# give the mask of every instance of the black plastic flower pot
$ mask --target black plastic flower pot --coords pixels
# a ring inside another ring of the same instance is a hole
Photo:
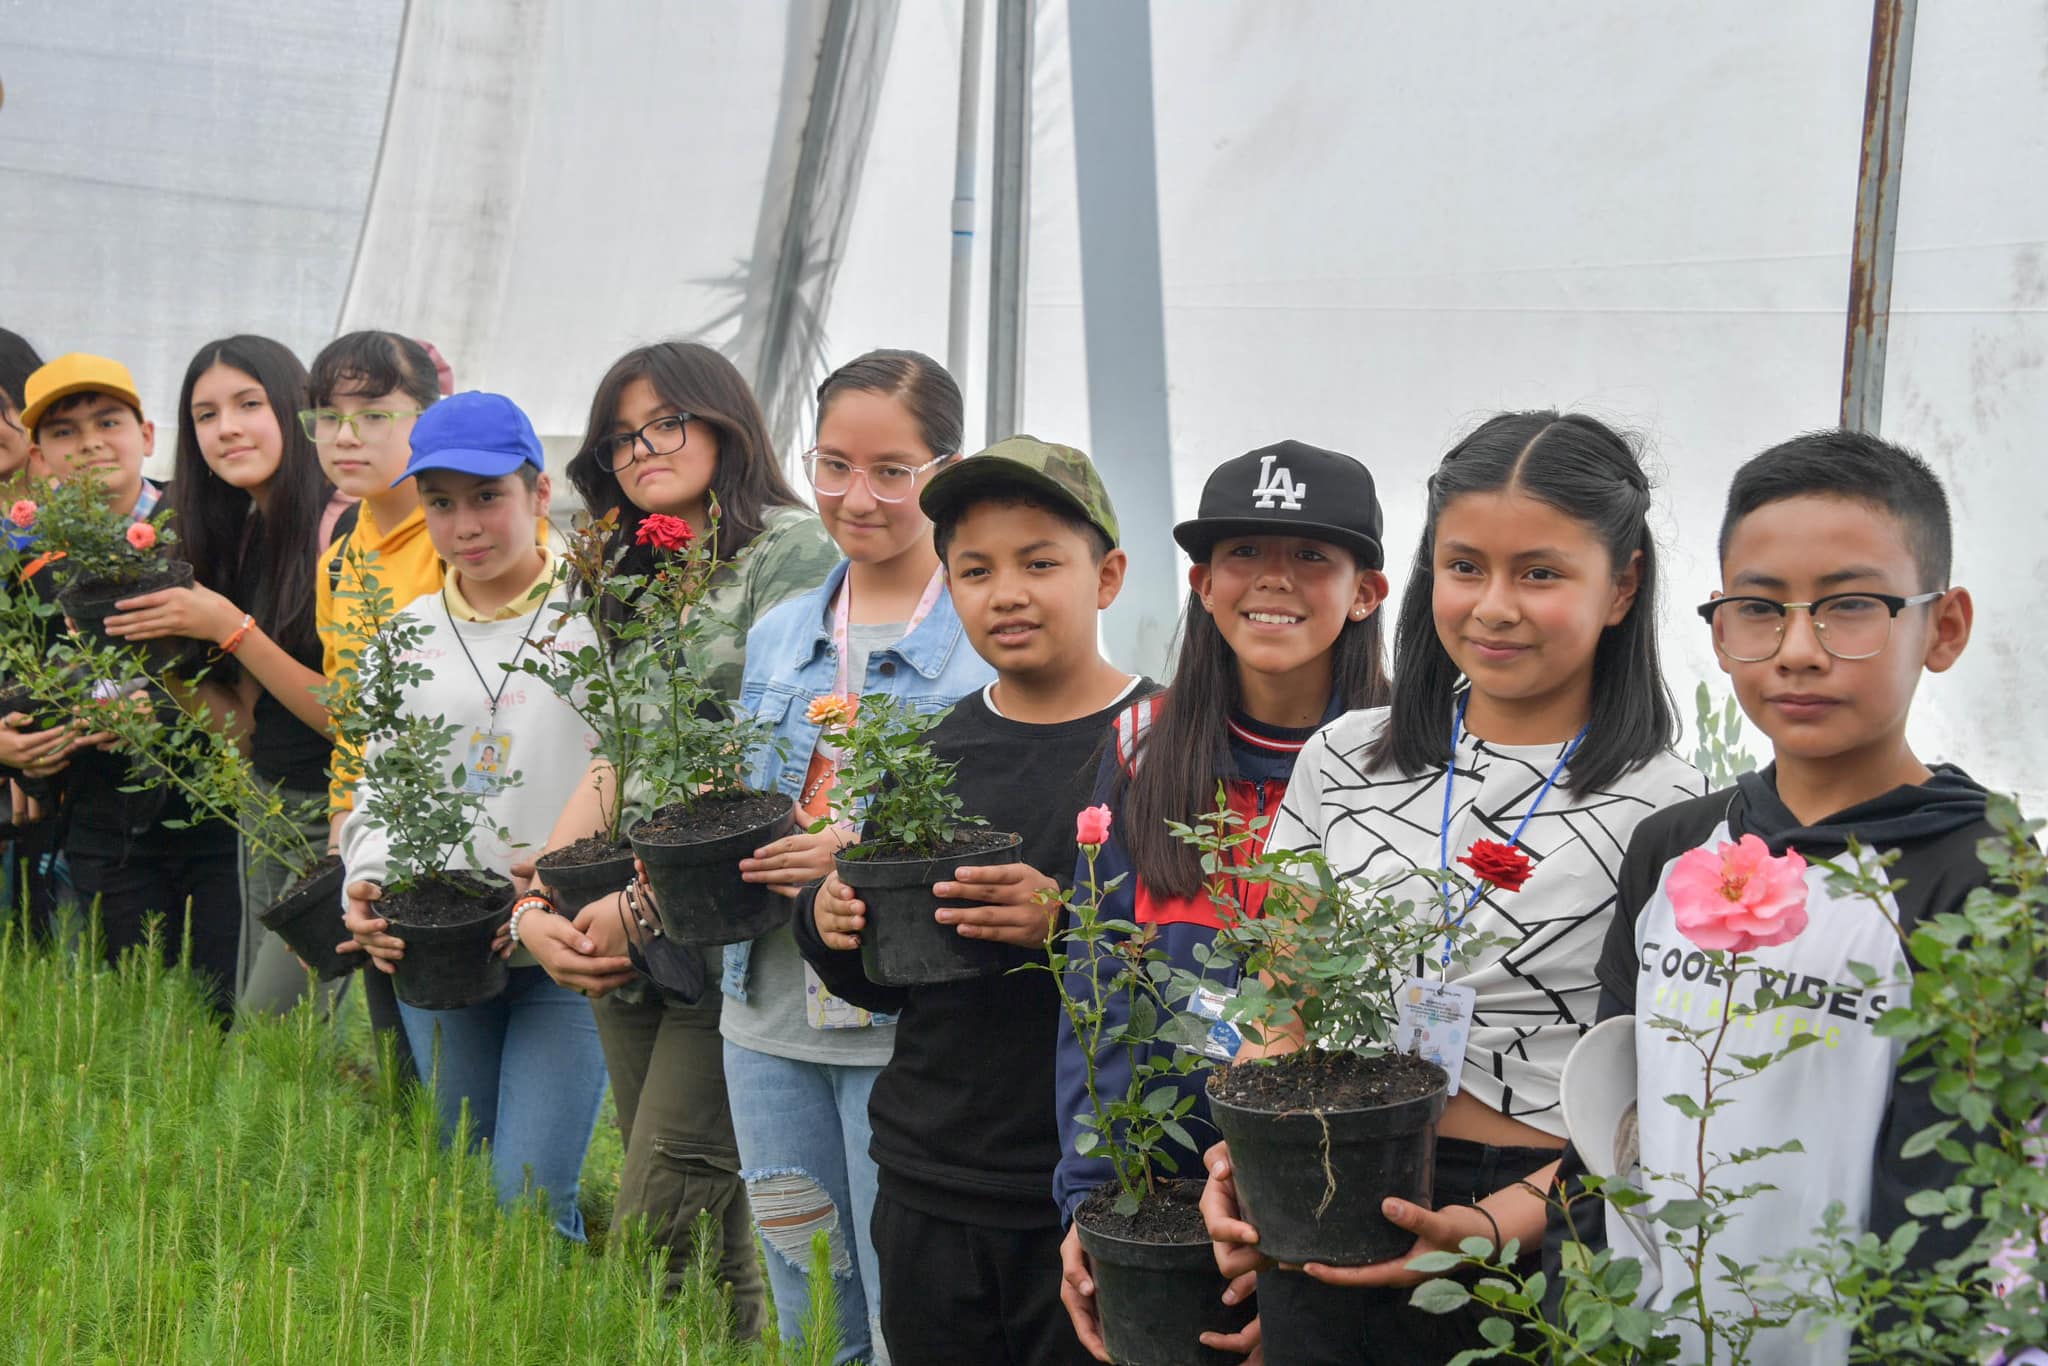
[[[340,895],[346,874],[341,858],[330,855],[317,862],[309,872],[294,882],[280,898],[258,914],[258,920],[267,931],[278,936],[322,981],[343,977],[363,966],[368,956],[362,952],[341,952],[335,947],[349,938],[343,919]]]
[[[1114,1199],[1114,1183],[1076,1209],[1075,1226],[1091,1265],[1103,1338],[1112,1359],[1121,1366],[1238,1366],[1242,1356],[1204,1346],[1199,1339],[1204,1331],[1231,1334],[1241,1331],[1257,1311],[1253,1298],[1228,1306],[1220,1299],[1228,1283],[1219,1271],[1197,1207],[1200,1183],[1175,1181],[1141,1205],[1141,1216],[1160,1202],[1178,1207],[1157,1234],[1141,1233],[1127,1220],[1106,1213],[1103,1207]]]
[[[667,807],[634,826],[630,833],[633,851],[644,862],[664,934],[681,945],[710,946],[752,941],[787,923],[793,902],[764,886],[743,881],[737,863],[760,846],[789,834],[795,827],[794,800],[781,794],[751,794],[738,798],[700,801]]]
[[[57,593],[58,604],[80,633],[109,645],[131,647],[140,651],[150,668],[160,670],[173,667],[195,651],[195,642],[181,637],[168,637],[145,641],[125,641],[106,632],[104,619],[118,613],[117,602],[169,588],[191,586],[194,576],[191,564],[166,559],[135,580],[114,584],[93,580],[70,583]]]
[[[992,975],[1006,970],[999,945],[961,936],[955,927],[935,920],[935,912],[942,907],[963,907],[974,903],[938,900],[931,891],[935,883],[954,879],[954,870],[963,866],[989,866],[1014,862],[1022,840],[1007,832],[967,831],[935,856],[906,858],[862,857],[875,849],[859,846],[834,858],[839,877],[864,903],[866,924],[860,939],[864,975],[877,984],[896,986],[932,985]]]
[[[496,932],[509,916],[513,890],[511,882],[500,875],[478,872],[450,872],[434,877],[403,893],[387,890],[376,908],[390,924],[389,933],[404,941],[404,956],[397,962],[394,985],[399,1000],[420,1009],[458,1009],[486,1002],[504,992],[509,980],[507,962],[491,951]]]
[[[1436,1065],[1401,1053],[1362,1058],[1349,1053],[1308,1054],[1304,1051],[1274,1063],[1244,1062],[1212,1073],[1207,1083],[1211,1116],[1228,1143],[1239,1204],[1245,1219],[1260,1231],[1259,1251],[1281,1262],[1359,1265],[1388,1259],[1409,1250],[1415,1237],[1384,1218],[1381,1203],[1390,1196],[1426,1205],[1431,1204],[1437,1124],[1446,1102],[1446,1077]]]
[[[597,837],[592,837],[546,855],[537,861],[539,882],[555,894],[564,914],[573,916],[585,905],[620,891],[634,880],[634,850],[629,844],[614,845]]]

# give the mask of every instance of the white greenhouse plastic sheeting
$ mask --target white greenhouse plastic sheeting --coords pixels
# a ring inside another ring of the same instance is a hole
[[[1451,441],[1499,406],[1588,409],[1642,435],[1661,484],[1668,664],[1682,704],[1714,667],[1692,605],[1716,584],[1712,534],[1729,473],[1764,444],[1836,420],[1870,13],[1869,1],[1675,8],[1595,0],[1529,8],[1237,0],[1150,7],[1174,507],[1190,513],[1208,469],[1242,450],[1288,435],[1359,454],[1380,478],[1396,591],[1415,540],[1423,475]],[[594,381],[626,345],[666,333],[706,333],[745,352],[761,308],[813,74],[824,3],[513,0],[302,0],[289,7],[195,0],[170,8],[76,1],[4,8],[0,318],[45,348],[102,350],[129,359],[162,418],[192,347],[223,331],[267,331],[309,355],[340,326],[395,325],[440,344],[464,387],[503,388],[529,407],[556,451],[580,431]],[[2048,428],[2048,0],[1992,0],[1977,6],[1920,6],[1908,115],[1883,431],[1928,455],[1950,483],[1958,524],[1957,580],[1976,592],[1980,631],[1961,666],[1923,686],[1915,743],[2048,810],[2048,729],[2029,700],[2048,649],[2028,628],[2048,581],[2048,527],[2030,449]],[[908,0],[857,93],[873,103],[867,149],[838,178],[853,207],[835,269],[805,277],[823,308],[823,358],[891,344],[944,355],[959,3]],[[1036,39],[1022,428],[1090,446],[1066,5],[1041,0]],[[1172,546],[1134,545],[1139,575],[1182,578]],[[981,343],[967,385],[970,439],[982,428]]]

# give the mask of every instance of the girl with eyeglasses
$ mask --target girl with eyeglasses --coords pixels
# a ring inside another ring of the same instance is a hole
[[[803,825],[828,815],[837,755],[808,713],[816,697],[887,695],[915,712],[940,712],[993,679],[993,672],[965,639],[917,496],[936,468],[956,457],[963,441],[963,401],[953,378],[931,358],[912,351],[873,351],[840,367],[818,388],[818,444],[804,459],[824,524],[844,558],[820,586],[767,614],[750,632],[741,707],[768,725],[775,742],[756,754],[753,785],[793,796]],[[764,1242],[783,1337],[797,1342],[809,1293],[808,1215],[832,1212],[840,1332],[839,1361],[888,1361],[880,1327],[878,1263],[869,1231],[878,1176],[869,1154],[868,1094],[894,1047],[894,1022],[834,998],[802,960],[789,928],[726,949],[721,1029],[743,1171]],[[832,854],[856,837],[852,830],[828,829],[773,841],[739,865],[746,879],[790,896],[832,871]]]
[[[323,684],[322,649],[315,623],[315,556],[320,520],[332,490],[298,417],[308,393],[308,373],[288,347],[265,337],[241,335],[210,342],[196,353],[185,374],[178,404],[174,474],[168,493],[179,532],[178,552],[194,567],[194,583],[129,598],[106,623],[110,634],[135,641],[178,636],[209,643],[222,657],[210,666],[200,694],[222,715],[250,718],[250,758],[259,778],[279,792],[289,809],[317,808],[307,836],[319,848],[328,835],[323,803],[330,755],[327,711],[313,693]],[[290,873],[243,842],[239,852],[242,925],[234,986],[238,1003],[274,1013],[287,1010],[305,991],[306,975],[284,944],[269,937],[254,917],[282,892]]]
[[[701,531],[715,497],[719,518],[716,547],[721,566],[696,610],[712,623],[691,664],[730,701],[738,698],[748,628],[770,607],[817,584],[834,562],[832,542],[782,474],[758,404],[743,377],[720,353],[702,344],[671,341],[635,348],[614,364],[597,387],[582,448],[567,468],[570,480],[591,513],[618,512],[609,550],[624,550],[624,573],[652,572],[654,550],[636,543],[639,526],[652,513],[680,517]],[[720,1054],[718,995],[710,990],[689,1001],[635,975],[627,958],[621,897],[614,896],[522,920],[521,942],[558,983],[591,995],[625,1149],[615,1216],[645,1220],[651,1241],[668,1250],[668,1288],[679,1289],[691,1260],[695,1217],[707,1210],[720,1228],[719,1275],[733,1290],[737,1327],[748,1338],[759,1335],[767,1305],[736,1146]],[[615,794],[610,768],[600,760],[570,798],[547,843],[553,850],[600,831]],[[625,603],[606,603],[608,620],[631,609]]]

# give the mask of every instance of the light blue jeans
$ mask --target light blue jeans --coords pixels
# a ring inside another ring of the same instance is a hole
[[[445,1141],[452,1141],[466,1100],[469,1108],[472,1141],[488,1143],[496,1193],[501,1205],[515,1201],[529,1186],[544,1195],[555,1228],[570,1240],[584,1241],[584,1226],[578,1202],[580,1175],[602,1101],[607,1073],[589,1001],[552,981],[541,967],[513,967],[506,991],[489,1002],[457,1010],[425,1010],[399,1003],[411,1049],[425,1071],[431,1059],[431,1083]]]
[[[761,1053],[727,1039],[724,1043],[725,1074],[742,1169],[755,1221],[768,1250],[766,1260],[782,1339],[797,1343],[808,1301],[812,1235],[820,1229],[828,1233],[842,1341],[837,1363],[861,1361],[888,1366],[881,1332],[878,1268],[870,1231],[878,1174],[869,1153],[868,1099],[881,1068],[817,1064]]]

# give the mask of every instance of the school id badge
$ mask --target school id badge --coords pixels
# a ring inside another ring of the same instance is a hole
[[[469,794],[495,795],[504,785],[509,766],[512,736],[476,729],[469,737],[464,765],[465,775],[463,790]]]
[[[1464,1057],[1476,1010],[1476,990],[1467,984],[1432,981],[1422,977],[1411,977],[1402,985],[1397,997],[1397,1019],[1394,1044],[1397,1051],[1413,1054],[1440,1066],[1448,1076],[1448,1095],[1455,1096],[1459,1091]]]

